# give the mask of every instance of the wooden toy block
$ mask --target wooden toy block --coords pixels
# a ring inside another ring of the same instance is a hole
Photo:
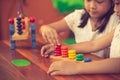
[[[8,20],[10,25],[10,39],[11,47],[10,45],[11,49],[15,49],[15,41],[22,40],[26,40],[30,37],[28,36],[31,35],[32,48],[36,48],[36,42],[35,29],[35,25],[34,21],[35,23],[35,18],[33,17],[30,18],[26,17],[18,16],[17,18],[11,19]]]

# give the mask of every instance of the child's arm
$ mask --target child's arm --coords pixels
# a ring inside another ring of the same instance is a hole
[[[98,39],[91,41],[79,43],[78,44],[66,45],[70,48],[68,49],[74,49],[78,52],[77,53],[83,52],[81,53],[87,53],[97,51],[104,48],[109,46],[110,45],[114,34],[114,29],[113,31],[106,35]],[[55,52],[54,51],[55,46],[52,44],[47,44],[43,46],[42,45],[41,51],[41,55],[45,57],[49,57],[48,56],[51,52]]]
[[[112,40],[114,33],[114,29],[113,31],[102,37],[95,40],[84,42],[79,43],[77,44],[73,44],[68,46],[70,50],[71,49],[75,49],[79,54],[79,52],[86,53],[97,51],[101,49],[105,48],[111,45]]]
[[[67,24],[65,20],[63,19],[58,21],[57,21],[53,23],[47,25],[43,25],[39,28],[41,29],[39,30],[42,35],[43,39],[47,42],[57,44],[55,43],[59,43],[58,34],[58,33],[69,29]]]
[[[98,61],[88,62],[89,63],[80,62],[66,61],[57,61],[52,63],[48,71],[48,74],[53,75],[68,75],[83,74],[98,74],[113,73],[120,73],[120,58],[109,58],[111,59],[107,59]]]

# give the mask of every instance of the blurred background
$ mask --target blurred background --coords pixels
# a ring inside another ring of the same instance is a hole
[[[0,0],[0,40],[9,40],[9,26],[8,19],[11,18],[17,17],[18,7],[19,3],[21,5],[25,15],[29,17],[34,16],[36,20],[35,25],[36,23],[36,34],[39,35],[38,31],[41,25],[43,24],[47,24],[53,22],[62,18],[68,14],[73,11],[77,8],[83,8],[84,6],[83,4],[84,0]],[[67,35],[65,36],[64,37],[64,38],[68,37],[70,34],[70,32],[68,31],[64,33]]]

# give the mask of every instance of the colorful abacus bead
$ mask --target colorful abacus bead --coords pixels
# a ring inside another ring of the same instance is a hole
[[[66,46],[61,46],[61,56],[64,57],[68,57],[68,47]]]
[[[76,61],[82,61],[84,59],[84,55],[82,54],[77,54],[76,57]]]
[[[9,24],[14,24],[14,19],[10,18],[11,19],[8,19]]]
[[[69,50],[68,53],[68,58],[71,59],[75,59],[76,57],[76,50]]]
[[[93,60],[90,58],[84,58],[84,62],[91,62]]]
[[[22,29],[25,29],[25,21],[22,21]]]
[[[35,18],[34,17],[30,17],[30,22],[33,22],[31,23],[35,22]]]
[[[54,55],[57,56],[61,56],[61,44],[57,44],[54,51]]]
[[[19,17],[18,16],[17,21],[21,21],[21,18]]]
[[[17,32],[20,36],[23,32],[22,29],[21,18],[19,17],[15,20],[17,20],[17,24],[18,30],[17,28],[18,32]]]

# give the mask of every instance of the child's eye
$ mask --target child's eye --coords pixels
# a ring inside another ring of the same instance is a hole
[[[115,5],[120,5],[120,2],[116,0],[114,2]]]
[[[101,3],[105,2],[103,1],[105,0],[96,0],[96,2]]]
[[[87,0],[87,2],[90,2],[92,0]]]
[[[117,2],[113,4],[117,5],[120,5],[120,3],[119,2]]]
[[[105,1],[103,0],[94,0],[98,3],[103,3]],[[91,0],[85,0],[88,2],[93,1]]]

